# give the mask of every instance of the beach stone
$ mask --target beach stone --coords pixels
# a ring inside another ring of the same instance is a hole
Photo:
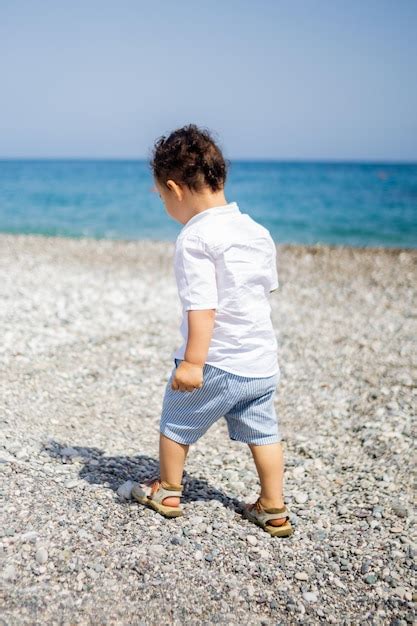
[[[308,500],[308,494],[304,492],[297,492],[294,497],[295,501],[299,504],[305,504]]]
[[[2,576],[4,580],[9,581],[14,581],[17,577],[17,573],[16,569],[14,565],[10,564],[11,565],[7,565],[3,571],[3,572]]]
[[[21,535],[21,538],[22,542],[33,542],[37,540],[38,534],[36,531],[27,531]]]
[[[378,578],[377,577],[375,574],[368,574],[364,579],[365,583],[372,585],[376,583]]]
[[[195,529],[196,533],[200,535],[206,532],[207,531],[207,527],[205,523],[202,523],[195,527],[194,526],[194,531]]]
[[[69,480],[65,482],[64,485],[67,489],[72,489],[78,486],[79,484],[78,480]]]
[[[405,588],[401,586],[398,586],[393,589],[393,594],[401,598],[404,598],[406,594],[407,593]]]
[[[252,535],[247,535],[246,538],[247,543],[252,546],[256,546],[258,542],[258,540],[256,536]]]
[[[15,454],[16,459],[21,460],[26,460],[28,459],[30,455],[28,451],[24,448],[18,450]]]
[[[154,556],[159,557],[163,556],[166,552],[166,550],[164,546],[160,544],[153,544],[148,547],[149,552]]]
[[[1,452],[0,461],[0,466],[1,464],[5,464],[12,463],[15,459],[15,457],[6,453],[3,451]]]
[[[244,482],[240,481],[232,481],[234,482],[230,482],[230,487],[233,491],[234,493],[241,494],[245,492],[246,488],[246,486]]]
[[[88,541],[92,541],[93,539],[93,535],[83,528],[82,528],[80,529],[79,529],[77,534],[80,539]]]
[[[61,455],[65,457],[71,457],[76,456],[79,454],[77,450],[71,447],[64,447],[61,451]]]
[[[398,517],[402,518],[406,518],[408,514],[407,508],[404,506],[398,505],[394,505],[392,508],[392,510]]]
[[[48,558],[48,552],[46,548],[44,547],[39,547],[36,552],[35,558],[37,563],[41,565],[45,564],[47,562]]]
[[[181,544],[183,541],[180,537],[176,536],[175,536],[171,538],[171,544],[176,545],[181,545]]]
[[[272,555],[266,550],[260,550],[259,553],[259,557],[264,560],[270,559]]]
[[[391,553],[391,557],[394,559],[404,559],[406,556],[407,555],[403,552],[399,550],[392,550]]]
[[[305,472],[305,470],[304,466],[300,465],[292,469],[292,473],[294,477],[294,478],[299,479],[303,477]]]
[[[302,595],[303,599],[307,602],[310,603],[314,603],[318,601],[318,597],[317,593],[313,592],[304,592]]]
[[[128,480],[119,486],[117,490],[117,494],[121,500],[127,500],[131,499],[131,494],[134,483],[132,480]]]
[[[308,579],[308,575],[306,572],[302,571],[303,572],[298,572],[295,574],[295,578],[300,581],[307,581]]]

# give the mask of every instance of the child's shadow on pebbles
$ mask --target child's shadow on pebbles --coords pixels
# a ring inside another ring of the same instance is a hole
[[[125,456],[105,456],[104,451],[94,447],[75,446],[71,447],[52,440],[45,444],[44,449],[52,457],[64,463],[80,462],[82,465],[79,471],[79,476],[91,484],[101,484],[118,493],[122,501],[129,498],[129,486],[120,489],[127,481],[140,482],[158,475],[159,471],[159,462],[153,458],[145,455],[139,455],[131,457]],[[216,500],[225,506],[238,512],[242,512],[242,503],[238,500],[213,487],[205,480],[193,478],[185,471],[183,480],[184,488],[182,499],[183,503],[199,500],[207,501]]]

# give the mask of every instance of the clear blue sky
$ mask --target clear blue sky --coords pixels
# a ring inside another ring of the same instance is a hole
[[[417,1],[329,0],[212,0],[208,2],[157,0],[69,0],[0,0],[0,157],[147,157],[154,138],[186,123],[194,122],[216,130],[227,157],[231,158],[417,160]]]

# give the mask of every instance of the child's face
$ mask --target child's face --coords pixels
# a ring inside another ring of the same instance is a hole
[[[188,212],[186,209],[184,201],[184,190],[173,181],[169,180],[166,185],[162,185],[157,181],[155,179],[155,187],[159,195],[165,206],[167,213],[175,220],[183,224],[185,224],[188,218]]]

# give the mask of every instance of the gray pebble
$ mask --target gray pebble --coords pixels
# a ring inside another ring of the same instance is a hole
[[[377,577],[375,574],[368,574],[364,579],[365,583],[370,584],[370,585],[376,583],[378,578]]]
[[[148,548],[149,552],[154,556],[163,556],[166,552],[166,550],[164,546],[160,544],[152,544],[148,546]]]
[[[252,546],[253,546],[257,545],[258,541],[256,536],[252,535],[247,535],[246,538],[247,543]]]
[[[404,506],[398,505],[394,505],[392,508],[392,510],[398,517],[402,518],[406,518],[408,514],[407,508]]]
[[[38,533],[35,531],[27,531],[27,532],[21,535],[21,540],[24,542],[34,542],[38,536]]]
[[[131,498],[131,494],[133,485],[134,484],[132,480],[128,480],[119,486],[117,490],[117,494],[121,500],[128,500]]]
[[[303,599],[307,602],[310,603],[314,603],[318,601],[318,597],[317,593],[313,592],[304,592],[302,595]]]
[[[404,598],[406,594],[407,593],[405,588],[401,586],[398,586],[393,589],[394,596],[395,595],[401,598]]]
[[[77,450],[71,447],[63,447],[61,451],[61,455],[65,457],[71,457],[76,456],[79,454]]]
[[[77,480],[69,480],[65,482],[64,485],[67,489],[72,489],[78,486],[79,485],[79,481]]]
[[[17,574],[15,566],[11,564],[7,565],[2,574],[4,580],[8,581],[12,581],[16,579],[17,578]]]
[[[48,559],[48,552],[46,548],[44,547],[39,547],[36,552],[35,558],[38,564],[42,565],[46,563]]]
[[[175,536],[171,538],[171,544],[176,545],[181,545],[183,542],[182,538]]]
[[[101,573],[101,572],[105,571],[105,567],[102,563],[98,562],[94,564],[94,568],[97,573]]]
[[[308,498],[308,494],[304,492],[297,492],[294,497],[296,502],[299,504],[303,504],[307,502]]]

